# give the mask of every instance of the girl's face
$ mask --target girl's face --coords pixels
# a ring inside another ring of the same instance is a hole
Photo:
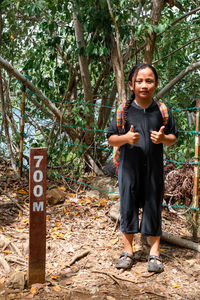
[[[131,91],[134,91],[136,100],[152,100],[153,94],[156,89],[158,82],[156,82],[155,77],[153,72],[150,68],[146,67],[148,68],[140,69],[136,75],[133,75],[132,80],[133,81],[129,81],[129,87]]]

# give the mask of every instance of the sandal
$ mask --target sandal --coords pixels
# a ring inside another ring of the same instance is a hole
[[[130,269],[134,263],[135,260],[134,256],[127,253],[121,253],[120,257],[117,261],[115,265],[117,269]],[[131,258],[129,259],[126,258]]]
[[[162,258],[155,255],[149,255],[148,260],[148,272],[154,272],[159,273],[163,271],[164,271],[163,263],[162,262]],[[156,261],[160,261],[161,262],[160,264]],[[153,262],[152,260],[153,258]]]

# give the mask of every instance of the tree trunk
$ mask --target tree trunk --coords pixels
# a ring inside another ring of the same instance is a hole
[[[116,83],[118,94],[118,105],[119,105],[126,102],[127,98],[125,86],[124,73],[123,63],[119,63],[122,58],[120,60],[117,49],[117,45],[114,39],[113,35],[111,35],[111,57],[113,68],[115,75]]]
[[[110,38],[111,36],[111,57],[113,68],[115,75],[116,82],[118,93],[118,104],[121,104],[126,102],[127,98],[125,86],[124,73],[123,57],[122,56],[120,46],[120,36],[118,26],[112,11],[111,5],[109,0],[107,0],[107,3],[110,15],[114,25],[115,29],[116,41],[115,39],[112,33],[111,32]]]
[[[79,54],[79,63],[81,75],[82,85],[83,83],[84,94],[84,98],[86,103],[93,103],[93,99],[92,88],[90,78],[88,63],[88,61],[85,55],[81,54]],[[80,50],[85,48],[85,44],[82,26],[78,19],[77,15],[73,12],[73,17],[77,46]],[[92,143],[94,134],[91,132],[87,131],[84,136],[84,139],[87,145],[89,145]],[[86,128],[90,128],[91,123],[94,123],[94,113],[85,116],[86,120]]]
[[[110,107],[112,107],[114,103],[114,101],[116,97],[116,93],[117,91],[115,83],[110,93],[110,95],[105,95],[102,99],[102,105],[99,110],[98,126],[99,127],[97,128],[104,129],[108,121],[110,114]],[[105,106],[110,106],[108,107],[103,107]]]
[[[6,139],[8,150],[10,155],[11,163],[13,170],[14,171],[16,176],[18,177],[18,176],[16,168],[15,160],[14,158],[12,146],[10,138],[9,130],[8,126],[8,122],[6,114],[6,108],[4,96],[3,86],[2,73],[1,68],[0,71],[0,95],[1,105],[2,119],[3,119],[2,123],[2,127],[4,127]],[[2,35],[1,37],[2,31],[2,12],[0,7],[0,48],[1,50]]]
[[[150,30],[148,30],[148,33],[149,35],[147,39],[145,51],[143,60],[145,63],[152,64],[153,56],[155,45],[156,37],[156,33],[155,33]],[[164,0],[152,0],[152,6],[151,23],[149,23],[153,26],[157,26],[161,17],[161,14],[164,3]]]
[[[9,132],[8,123],[6,113],[6,107],[4,99],[3,85],[2,80],[2,73],[0,69],[0,90],[1,108],[3,121],[3,125],[5,132],[6,139],[8,150],[10,155],[11,163],[13,170],[14,171],[16,176],[18,177],[15,161],[14,155]]]
[[[79,61],[81,76],[84,92],[85,101],[89,102],[93,102],[92,88],[91,84],[87,58],[83,55],[79,54]],[[75,33],[77,45],[78,49],[85,48],[85,44],[82,26],[78,19],[76,14],[74,12],[73,14],[74,25],[75,31]]]

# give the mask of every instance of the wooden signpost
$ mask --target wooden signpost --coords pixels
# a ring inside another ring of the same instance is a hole
[[[35,149],[30,149],[30,153],[29,164],[30,168],[29,175],[29,193],[30,207],[29,230],[29,257],[28,280],[28,287],[35,283],[45,283],[45,269],[46,247],[46,176],[47,154],[47,148],[37,148]]]

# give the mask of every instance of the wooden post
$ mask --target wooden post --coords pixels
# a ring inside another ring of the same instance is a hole
[[[200,135],[196,133],[195,138],[195,163],[197,164],[194,164],[194,179],[193,198],[193,207],[197,209],[199,209],[199,166],[200,146]],[[197,239],[198,230],[199,222],[199,214],[197,210],[194,210],[193,217],[193,238],[196,239]],[[196,132],[199,132],[200,134],[200,110],[198,109],[197,108],[196,115]],[[200,107],[200,99],[196,99],[196,106],[199,107]]]
[[[29,230],[29,258],[28,281],[28,287],[35,283],[45,283],[45,271],[46,249],[46,175],[47,153],[47,148],[38,148],[36,149],[30,149],[30,156],[29,165],[30,169],[29,174],[29,189],[30,207]]]
[[[24,126],[25,120],[24,116],[25,112],[25,104],[26,88],[24,84],[22,87],[22,93],[21,110],[21,116],[20,133],[20,144],[19,161],[19,168],[18,172],[20,177],[22,176],[23,160],[23,152],[24,136]]]

